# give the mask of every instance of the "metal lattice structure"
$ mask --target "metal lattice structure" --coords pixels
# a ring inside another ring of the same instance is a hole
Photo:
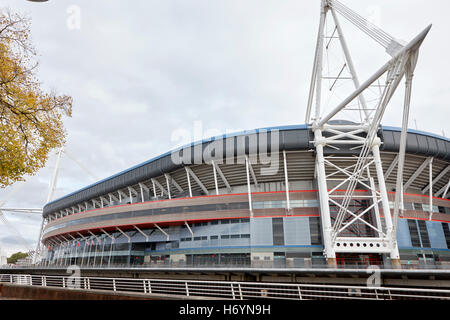
[[[23,247],[27,249],[28,256],[32,259],[33,265],[39,260],[42,250],[42,244],[41,240],[43,231],[47,223],[47,219],[42,219],[36,249],[34,250],[25,238],[21,234],[8,220],[3,213],[4,212],[32,214],[37,214],[42,215],[42,209],[36,208],[11,208],[3,207],[4,205],[12,195],[19,191],[20,185],[16,185],[14,189],[0,202],[0,221],[11,229],[12,233],[16,239]],[[46,203],[50,202],[53,198],[56,187],[62,153],[66,155],[95,180],[99,179],[72,154],[63,148],[60,148],[57,152],[57,156],[56,163],[51,180],[50,181],[49,190]]]
[[[324,241],[324,252],[330,265],[336,264],[336,253],[378,253],[389,254],[393,265],[397,265],[399,261],[399,253],[396,238],[397,220],[401,209],[406,139],[413,74],[417,62],[419,49],[431,27],[429,26],[411,41],[406,44],[396,39],[363,18],[336,0],[321,0],[321,15],[306,117],[306,121],[314,132],[314,140],[316,155],[316,173],[319,192]],[[395,205],[391,215],[380,155],[381,140],[378,136],[378,131],[386,109],[402,78],[406,78],[402,129],[397,171]],[[364,82],[360,83],[337,15],[347,20],[382,46],[392,58]],[[322,116],[322,86],[325,78],[323,74],[324,54],[333,39],[338,39],[345,58],[344,64],[334,81],[351,80],[354,86],[354,91],[332,110]],[[357,186],[362,186],[370,192],[370,202],[363,209],[353,205],[358,202],[358,196],[355,191]],[[364,96],[372,85],[378,85],[379,93],[370,109]],[[338,116],[344,117],[350,112],[356,113],[361,119],[360,123],[333,120]],[[326,16],[330,14],[334,25],[333,33],[329,37],[325,31]],[[353,237],[348,231],[360,224],[372,231],[364,234],[354,232]],[[344,149],[354,152],[354,156],[339,156],[339,151]],[[350,76],[343,77],[343,70],[347,70]],[[381,207],[384,217],[385,227],[382,225]],[[370,173],[375,168],[376,176],[372,177]],[[330,41],[325,44],[325,38]]]

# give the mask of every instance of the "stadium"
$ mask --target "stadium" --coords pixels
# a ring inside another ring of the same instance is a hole
[[[164,154],[46,204],[43,211],[45,223],[42,235],[42,248],[40,264],[46,266],[62,266],[71,265],[104,267],[113,266],[166,266],[173,267],[222,266],[304,268],[335,265],[339,267],[377,265],[387,267],[392,265],[392,257],[384,242],[370,242],[387,230],[382,201],[375,201],[370,186],[380,186],[375,166],[369,166],[357,186],[348,207],[361,219],[354,219],[343,232],[340,239],[349,239],[348,249],[337,250],[331,260],[324,247],[324,222],[322,213],[314,132],[308,124],[260,129],[221,136],[193,143]],[[396,240],[402,266],[444,266],[450,263],[450,201],[447,197],[450,177],[450,139],[417,130],[409,130],[407,135],[403,173],[402,205],[398,221]],[[380,126],[377,131],[381,163],[390,210],[394,209],[401,132],[400,128]],[[324,158],[342,161],[341,168],[351,168],[360,153],[350,144],[341,144],[339,148],[323,147]],[[328,189],[336,198],[346,193],[345,170],[333,171],[333,166],[327,166]],[[333,120],[328,123],[352,133],[354,123]],[[329,200],[331,221],[335,222],[339,209],[339,204]],[[364,243],[349,243],[357,237],[368,240],[369,251]],[[346,241],[335,246],[348,246]]]
[[[304,124],[265,128],[218,136],[181,147],[46,204],[43,210],[43,221],[36,256],[40,257],[39,264],[47,266],[79,265],[83,267],[140,266],[187,267],[211,266],[265,268],[357,267],[375,265],[385,268],[447,268],[450,264],[450,203],[447,197],[450,185],[450,141],[445,137],[408,128],[414,70],[417,64],[419,50],[432,26],[427,27],[409,42],[398,40],[336,0],[322,0],[319,28]],[[337,13],[380,45],[391,58],[363,82],[359,81]],[[401,128],[383,126],[383,116],[402,79],[405,79],[403,104],[401,115]],[[328,52],[337,53],[343,58],[330,62]]]

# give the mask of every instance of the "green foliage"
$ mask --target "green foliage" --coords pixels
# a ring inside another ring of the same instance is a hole
[[[18,252],[13,254],[8,258],[7,259],[7,263],[10,264],[14,264],[20,259],[26,258],[29,255],[26,253]]]

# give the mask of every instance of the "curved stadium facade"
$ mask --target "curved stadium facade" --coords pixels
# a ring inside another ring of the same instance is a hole
[[[299,125],[253,130],[201,141],[167,153],[49,203],[44,208],[45,225],[42,238],[43,245],[41,265],[116,266],[213,266],[294,267],[303,268],[326,265],[323,242],[315,167],[314,134],[307,125]],[[402,264],[450,264],[450,200],[446,199],[446,187],[450,179],[450,139],[411,129],[408,133],[404,174],[403,207],[398,225],[397,240]],[[382,126],[377,134],[381,139],[381,158],[390,203],[394,201],[397,153],[399,149],[400,129]],[[389,265],[389,255],[383,254],[337,254],[337,265],[372,264]],[[369,207],[368,189],[360,184],[356,190],[358,197],[349,204],[355,212],[362,212]],[[362,236],[369,237],[374,236],[374,231],[361,222],[346,231],[348,237]],[[357,153],[348,146],[342,146],[339,151],[325,147],[325,154],[334,156],[351,156]],[[373,208],[364,214],[367,221],[374,220]],[[432,160],[431,178],[434,197],[430,200],[430,160]],[[385,230],[382,210],[380,205],[381,221],[375,221]],[[337,208],[330,207],[332,215]]]

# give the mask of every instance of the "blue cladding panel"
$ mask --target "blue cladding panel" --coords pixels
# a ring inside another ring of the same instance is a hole
[[[251,237],[251,246],[264,246],[268,245],[272,246],[273,244],[272,220],[273,218],[252,218],[250,223]]]
[[[284,220],[284,225],[285,245],[311,245],[310,230],[309,221],[309,217],[285,217]]]
[[[426,223],[429,235],[431,246],[432,248],[436,248],[447,249],[446,241],[441,222],[438,222],[426,221]]]
[[[398,247],[401,248],[411,248],[412,246],[410,234],[408,226],[408,220],[406,219],[399,219],[398,222],[398,228],[397,235]]]

